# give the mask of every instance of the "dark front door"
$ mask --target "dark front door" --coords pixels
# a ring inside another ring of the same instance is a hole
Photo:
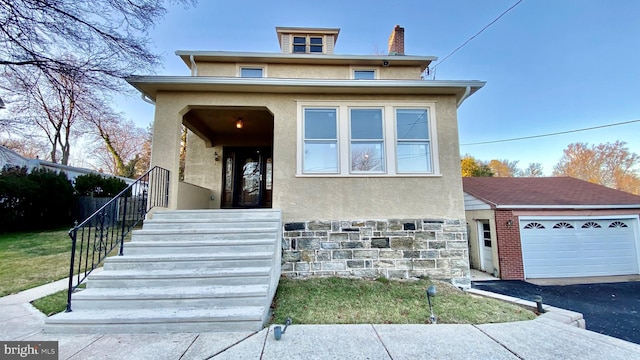
[[[227,208],[248,208],[271,207],[272,189],[272,161],[271,148],[239,147],[226,147],[224,151],[223,182],[223,192],[222,207]]]

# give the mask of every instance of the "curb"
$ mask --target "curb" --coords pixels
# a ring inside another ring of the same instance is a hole
[[[586,323],[582,313],[572,311],[548,305],[543,305],[544,313],[539,315],[535,320],[540,320],[544,319],[558,322],[583,329],[586,329]],[[520,306],[537,313],[537,304],[534,302],[500,294],[494,293],[488,291],[470,288],[464,291],[474,295],[490,298]]]

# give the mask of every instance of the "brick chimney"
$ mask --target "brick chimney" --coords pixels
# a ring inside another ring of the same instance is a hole
[[[388,55],[404,55],[404,28],[399,26],[400,25],[395,25],[394,29],[393,29],[389,38],[388,45]]]

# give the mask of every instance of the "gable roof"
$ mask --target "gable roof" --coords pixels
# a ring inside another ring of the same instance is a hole
[[[578,179],[566,177],[463,177],[463,188],[464,192],[477,198],[496,208],[590,208],[594,209],[601,208],[640,208],[640,196],[635,195]]]

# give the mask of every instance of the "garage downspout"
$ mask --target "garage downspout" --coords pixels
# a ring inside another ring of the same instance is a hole
[[[194,56],[192,53],[190,56],[190,61],[192,66],[191,67],[191,76],[197,76],[197,66],[195,61]]]
[[[470,92],[471,88],[470,86],[466,86],[465,92],[464,92],[463,96],[459,99],[457,103],[457,107],[459,107],[464,101],[464,100],[470,96]]]

